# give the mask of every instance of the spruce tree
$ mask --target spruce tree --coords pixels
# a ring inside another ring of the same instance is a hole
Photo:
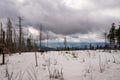
[[[29,52],[32,48],[31,49],[32,45],[31,42],[31,38],[27,38],[27,47]]]
[[[112,23],[112,26],[109,32],[108,37],[110,44],[111,48],[113,44],[114,47],[115,45],[115,35],[116,31],[115,27],[115,23]]]
[[[119,27],[116,31],[116,36],[117,42],[119,46],[120,49],[120,24]]]

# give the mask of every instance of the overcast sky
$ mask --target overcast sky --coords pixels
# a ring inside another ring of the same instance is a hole
[[[118,24],[120,19],[120,0],[0,0],[0,21],[4,23],[4,25],[5,25],[7,17],[10,17],[14,25],[17,23],[17,16],[22,16],[23,20],[23,26],[29,28],[30,32],[34,35],[36,35],[38,34],[37,30],[39,29],[39,25],[41,24],[43,25],[43,29],[48,31],[50,37],[55,38],[57,38],[54,40],[61,40],[61,39],[57,37],[67,36],[69,41],[73,41],[78,42],[83,41],[103,41],[103,36],[102,36],[105,31],[111,27],[111,23],[114,22]]]

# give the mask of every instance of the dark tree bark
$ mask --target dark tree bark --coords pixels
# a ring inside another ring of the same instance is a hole
[[[5,53],[4,48],[5,50],[5,44],[4,46],[5,42],[5,32],[3,30],[3,46],[4,44],[2,52],[3,53],[3,57],[2,64],[5,64]]]

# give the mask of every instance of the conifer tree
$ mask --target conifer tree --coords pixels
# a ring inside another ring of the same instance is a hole
[[[116,31],[115,27],[115,23],[112,23],[112,27],[111,27],[109,32],[108,37],[110,44],[111,48],[113,44],[114,47],[115,45],[115,35]]]
[[[119,46],[120,49],[120,24],[118,29],[116,29],[116,36],[117,42]]]

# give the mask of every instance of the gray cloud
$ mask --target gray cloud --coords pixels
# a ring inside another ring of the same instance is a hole
[[[0,3],[0,19],[3,19],[9,17],[12,19],[13,19],[19,14],[17,9],[13,2],[9,0],[1,0]]]
[[[89,34],[89,32],[93,32],[96,33],[101,32],[101,33],[108,29],[111,25],[112,22],[119,22],[120,12],[120,4],[119,6],[120,0],[98,0],[84,0],[83,4],[79,4],[78,7],[79,9],[72,8],[71,5],[67,5],[66,0],[20,0],[1,0],[0,5],[0,18],[1,20],[6,18],[7,17],[11,17],[16,24],[16,16],[20,15],[23,16],[24,22],[24,26],[28,25],[32,25],[34,28],[39,29],[39,27],[38,25],[42,24],[44,28],[44,29],[49,30],[55,33],[60,34],[64,34],[66,35],[79,33],[84,34]],[[80,1],[78,0],[78,4]],[[71,0],[67,0],[69,1]]]

